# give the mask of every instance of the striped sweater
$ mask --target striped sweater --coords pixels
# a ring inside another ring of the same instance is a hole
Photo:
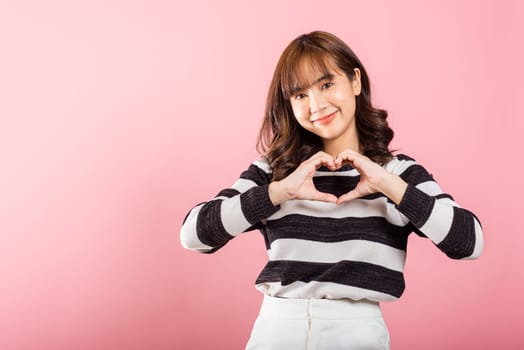
[[[452,259],[472,259],[478,257],[483,248],[482,227],[474,214],[458,205],[449,194],[443,192],[430,173],[413,159],[405,155],[397,155],[383,167],[390,172],[398,175],[409,184],[401,202],[397,205],[381,193],[376,193],[338,205],[331,203],[307,200],[290,200],[278,206],[271,204],[268,191],[272,171],[263,157],[249,166],[231,188],[224,189],[212,200],[199,204],[188,213],[181,228],[181,242],[185,248],[204,253],[213,253],[240,233],[258,229],[263,234],[269,259],[256,281],[256,289],[271,296],[291,298],[366,299],[376,301],[389,301],[398,299],[404,291],[405,285],[403,274],[408,237],[411,232],[430,239],[440,250]],[[317,189],[339,196],[353,189],[359,181],[359,172],[348,164],[335,172],[321,167],[312,178]]]

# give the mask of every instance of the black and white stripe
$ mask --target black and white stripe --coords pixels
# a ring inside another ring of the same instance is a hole
[[[358,261],[347,261],[345,260],[330,264],[326,263],[287,261],[278,260],[276,261],[269,261],[257,279],[256,284],[259,285],[269,282],[278,282],[284,285],[290,284],[296,281],[307,282],[329,282],[358,288],[363,291],[372,290],[398,298],[404,290],[405,286],[402,272],[391,270],[379,265],[372,264]],[[350,299],[362,299],[365,295],[350,295]],[[279,293],[277,296],[288,297]]]
[[[214,252],[240,233],[259,228],[264,235],[269,261],[258,277],[255,287],[265,293],[274,296],[296,298],[336,298],[367,299],[378,301],[393,300],[400,297],[404,289],[403,269],[405,261],[408,236],[413,231],[432,240],[436,246],[451,258],[460,259],[477,258],[481,252],[483,243],[481,226],[475,215],[459,206],[450,195],[443,192],[430,173],[408,156],[400,155],[385,165],[386,170],[398,175],[409,184],[400,205],[396,204],[382,194],[377,193],[339,205],[315,201],[301,200],[290,200],[279,206],[273,206],[269,198],[268,189],[272,172],[267,162],[261,159],[253,163],[230,188],[220,191],[214,199],[193,208],[184,221],[181,232],[181,240],[184,247],[201,252]],[[338,196],[353,189],[359,181],[359,173],[349,165],[335,172],[322,168],[317,171],[313,180],[318,190]]]

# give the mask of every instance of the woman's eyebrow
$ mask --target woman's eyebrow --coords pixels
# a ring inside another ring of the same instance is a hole
[[[317,79],[310,85],[306,87],[297,86],[292,89],[291,94],[293,94],[303,91],[316,84],[324,80],[329,80],[333,79],[334,75],[333,73],[326,73]]]
[[[314,85],[324,80],[331,80],[334,76],[334,74],[330,73],[326,73],[328,74],[325,74],[316,80],[314,81],[312,85]]]

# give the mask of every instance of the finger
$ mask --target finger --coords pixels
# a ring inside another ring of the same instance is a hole
[[[345,162],[354,163],[352,162],[356,159],[356,155],[347,150],[348,151],[343,151],[343,152],[339,154],[335,160],[335,164],[340,167]]]
[[[323,151],[319,151],[311,156],[308,160],[314,160],[322,158],[323,159],[330,159],[334,160],[334,158],[330,156],[330,155]]]
[[[338,198],[337,203],[338,205],[344,202],[347,202],[352,200],[358,198],[362,197],[362,194],[361,194],[355,190],[353,190],[349,192],[345,194],[344,194]]]
[[[366,184],[358,184],[356,188],[349,192],[345,194],[344,194],[338,198],[337,204],[339,204],[343,202],[349,201],[353,199],[360,198],[374,193],[377,192],[375,189],[370,186]]]
[[[312,194],[312,198],[310,199],[314,200],[332,203],[337,203],[338,198],[335,196],[331,194],[318,191],[317,191]]]
[[[350,149],[347,149],[339,154],[336,158],[335,160],[341,162],[339,161],[348,160],[353,160],[359,158],[363,158],[364,156]]]
[[[336,165],[339,166],[346,162],[349,163],[360,172],[365,165],[365,162],[369,162],[372,161],[368,158],[364,156],[354,152],[352,153],[348,153],[339,155],[339,157],[335,162]]]
[[[315,158],[311,159],[312,164],[318,169],[320,166],[324,165],[328,167],[330,169],[335,169],[335,163],[332,157],[327,154],[318,152],[315,156]]]
[[[357,159],[351,156],[344,156],[335,161],[335,166],[338,168],[342,167],[344,164],[348,164],[354,167],[355,168],[359,168],[361,165],[360,161]]]
[[[317,152],[312,156],[328,156],[330,155],[323,151],[319,151]]]

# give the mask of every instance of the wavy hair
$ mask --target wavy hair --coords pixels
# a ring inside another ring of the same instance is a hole
[[[329,74],[328,62],[330,57],[339,70],[345,73],[350,81],[355,78],[354,68],[358,68],[361,73],[361,93],[356,98],[355,122],[362,153],[379,164],[383,164],[393,157],[388,147],[393,137],[393,130],[387,125],[387,111],[373,107],[371,103],[370,84],[367,73],[359,59],[347,44],[333,34],[320,31],[315,31],[308,34],[300,35],[289,44],[283,52],[277,64],[269,89],[266,103],[264,116],[257,143],[257,150],[265,156],[273,171],[272,180],[277,181],[287,176],[305,160],[323,148],[321,138],[300,126],[293,113],[290,101],[290,97],[295,93],[298,86],[306,87],[312,85],[305,73],[301,68],[303,64],[308,64],[324,74]]]

